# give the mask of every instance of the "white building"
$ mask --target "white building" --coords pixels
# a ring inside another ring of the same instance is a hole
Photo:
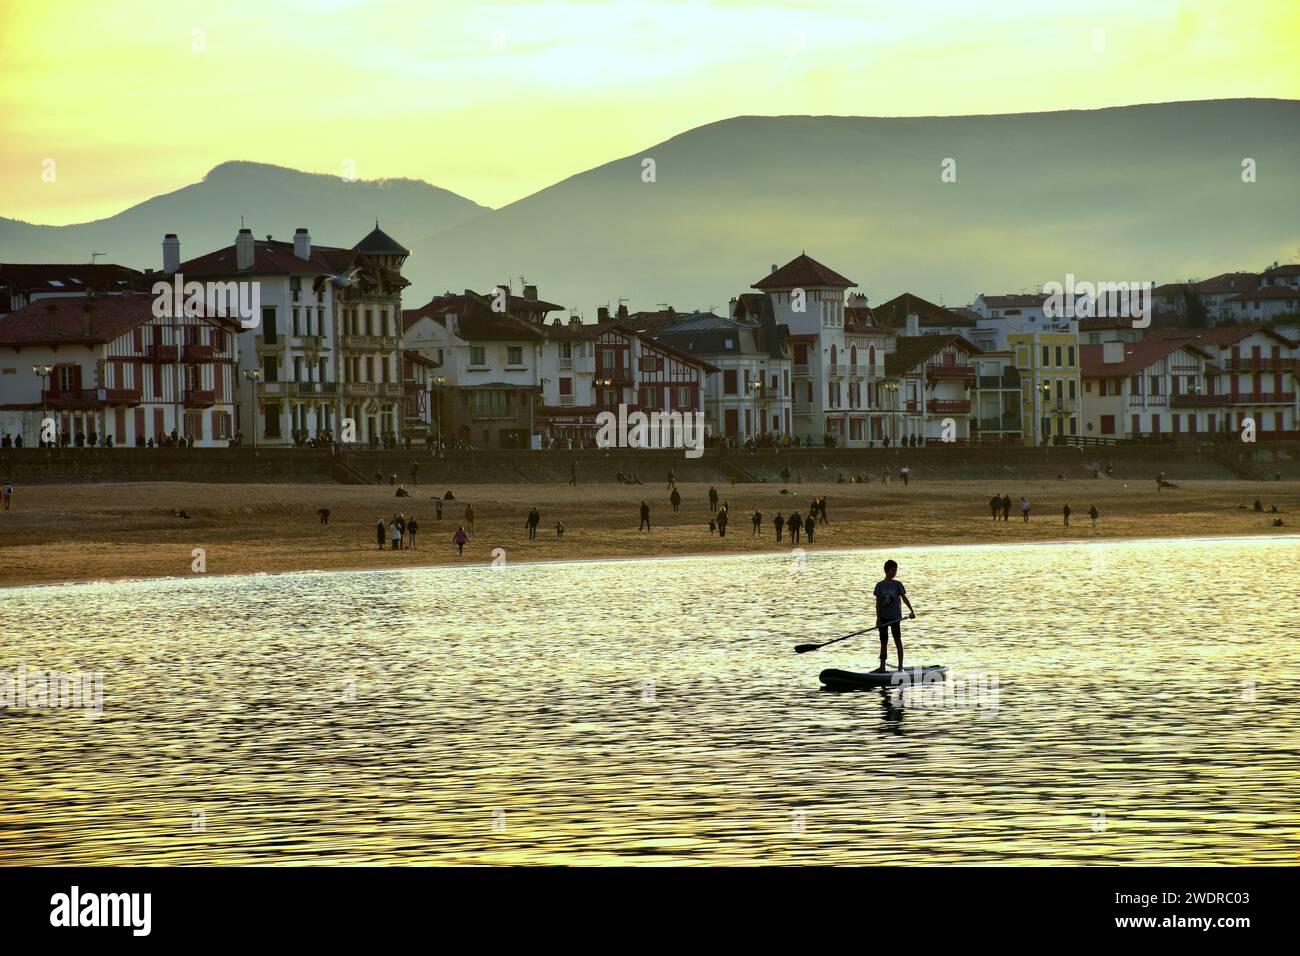
[[[260,322],[240,334],[240,430],[257,445],[286,446],[315,439],[374,444],[397,441],[402,432],[403,376],[401,336],[401,291],[408,283],[399,272],[409,252],[375,225],[375,229],[351,249],[314,245],[306,228],[297,229],[292,242],[254,239],[251,229],[240,229],[234,244],[182,263],[179,240],[173,233],[164,239],[164,279],[179,271],[186,281],[231,281],[257,284],[260,300]]]

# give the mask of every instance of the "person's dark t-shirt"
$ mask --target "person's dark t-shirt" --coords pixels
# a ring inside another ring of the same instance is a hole
[[[875,586],[874,594],[879,600],[877,616],[877,625],[888,624],[902,619],[901,606],[901,597],[907,593],[901,581],[894,579],[884,579]]]

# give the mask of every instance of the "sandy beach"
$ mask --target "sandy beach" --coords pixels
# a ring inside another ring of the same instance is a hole
[[[1165,537],[1288,534],[1300,527],[1300,482],[1190,481],[1157,493],[1154,483],[1102,480],[1025,482],[943,481],[860,485],[804,482],[787,490],[773,484],[719,485],[719,499],[730,504],[731,519],[725,539],[709,532],[708,484],[683,484],[681,513],[673,515],[665,485],[468,485],[457,488],[438,522],[433,498],[449,489],[427,485],[412,486],[410,498],[397,498],[388,486],[165,483],[18,486],[10,512],[0,512],[0,586],[190,575],[200,548],[209,574],[485,564],[499,547],[511,562],[771,552],[791,547],[776,542],[771,519],[778,512],[804,514],[815,495],[827,496],[829,523],[818,526],[812,549]],[[419,520],[415,549],[377,548],[375,525],[400,511]],[[475,510],[475,530],[461,557],[451,540],[468,504]],[[1011,520],[992,522],[987,503],[994,491],[1013,497]],[[537,541],[528,540],[524,520],[532,505],[542,514]],[[638,531],[639,506],[643,498],[651,507],[651,532]],[[1017,502],[1023,493],[1032,502],[1031,522],[1022,522]],[[1254,499],[1281,509],[1278,516],[1253,512]],[[756,509],[764,515],[760,535],[753,535],[751,516]],[[1101,515],[1093,530],[1086,512],[1095,503]],[[1068,528],[1062,520],[1062,506],[1068,502],[1073,511]],[[557,519],[567,527],[562,541],[555,536]],[[316,513],[328,507],[329,524],[321,524]]]

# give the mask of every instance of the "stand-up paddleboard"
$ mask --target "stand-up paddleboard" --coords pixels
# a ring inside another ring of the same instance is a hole
[[[820,682],[830,688],[841,689],[906,686],[917,684],[936,683],[944,680],[948,669],[941,665],[929,665],[901,670],[889,670],[882,672],[855,672],[833,669],[823,670],[819,676]]]

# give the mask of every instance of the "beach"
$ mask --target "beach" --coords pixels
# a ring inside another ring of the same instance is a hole
[[[666,484],[477,484],[448,488],[427,483],[408,487],[412,497],[396,497],[392,486],[313,484],[112,483],[16,486],[12,510],[0,513],[0,586],[177,576],[485,564],[493,561],[528,562],[769,553],[790,550],[789,539],[777,544],[771,518],[778,512],[804,515],[815,496],[825,495],[829,522],[818,525],[813,542],[798,542],[806,550],[958,544],[1000,544],[1164,537],[1274,536],[1300,529],[1300,482],[1180,481],[1177,488],[1157,491],[1155,481],[1123,482],[1109,479],[1052,481],[892,481],[888,484],[838,484],[832,479],[785,486],[773,483],[716,485],[720,501],[730,504],[727,536],[709,533],[708,484],[682,483],[680,513],[673,514]],[[375,523],[399,512],[419,520],[415,549],[378,548]],[[462,556],[451,541],[468,504],[475,510],[474,529]],[[993,493],[1012,497],[1010,521],[991,521],[988,502]],[[531,506],[542,516],[536,540],[529,540],[524,522]],[[651,531],[637,530],[642,499],[651,507]],[[1031,521],[1026,525],[1018,509],[1021,494],[1031,502]],[[433,499],[451,491],[438,522]],[[1268,509],[1276,503],[1280,514],[1254,512],[1256,498]],[[762,512],[761,534],[752,534],[753,511]],[[1095,530],[1086,514],[1094,503],[1101,514]],[[1068,528],[1063,522],[1062,506],[1073,509]],[[317,511],[329,509],[329,524],[321,524]],[[557,520],[565,525],[563,540],[555,535]]]

